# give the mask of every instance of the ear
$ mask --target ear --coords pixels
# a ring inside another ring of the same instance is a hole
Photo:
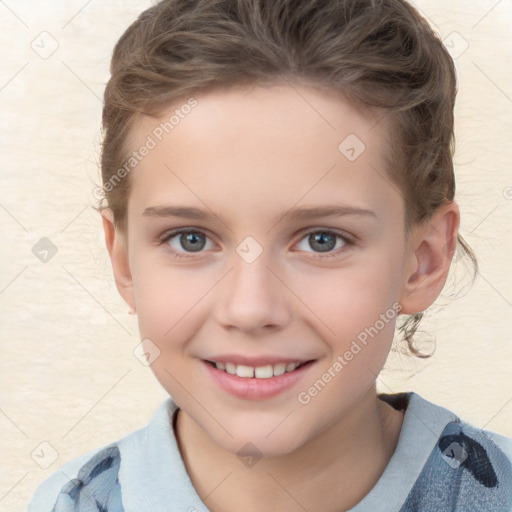
[[[433,303],[442,291],[448,275],[452,258],[456,249],[460,217],[459,209],[456,203],[452,201],[443,203],[435,211],[430,221],[417,227],[411,234],[409,238],[406,272],[400,300],[402,307],[401,314],[414,314],[425,310]]]
[[[107,209],[101,211],[106,246],[110,256],[117,289],[122,297],[130,308],[130,313],[135,314],[136,312],[133,288],[133,282],[129,264],[127,247],[125,246],[124,239],[114,225],[112,209]]]

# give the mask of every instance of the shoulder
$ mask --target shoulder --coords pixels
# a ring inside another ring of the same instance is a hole
[[[90,511],[113,511],[120,512],[121,497],[118,476],[121,461],[119,448],[116,442],[91,451],[67,463],[39,485],[28,506],[27,512],[59,512],[81,510],[88,501]]]
[[[493,510],[506,512],[512,510],[512,439],[496,433],[475,427],[444,408],[431,403],[416,395],[415,400],[415,413],[422,417],[422,411],[437,419],[438,428],[428,456],[403,508],[403,512],[419,510],[437,510],[436,507],[453,507],[449,510],[461,510],[484,511]],[[420,442],[430,435],[424,430],[415,432]]]
[[[115,442],[97,448],[66,463],[51,475],[38,486],[27,508],[27,512],[124,512],[121,496],[122,476],[123,471],[134,471],[129,466],[134,465],[134,461],[139,461],[145,456],[149,437],[154,438],[156,430],[164,431],[170,408],[172,402],[167,399],[158,410],[149,424],[131,433]],[[132,477],[137,479],[137,474]]]

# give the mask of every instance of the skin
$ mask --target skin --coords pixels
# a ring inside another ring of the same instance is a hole
[[[115,229],[110,210],[103,211],[103,225],[118,290],[138,318],[141,339],[149,338],[161,352],[151,365],[152,371],[180,408],[175,434],[191,481],[211,511],[312,510],[337,511],[353,507],[373,488],[395,451],[404,415],[377,398],[375,382],[391,347],[396,322],[392,319],[307,405],[298,402],[298,393],[305,391],[349,349],[352,341],[398,302],[407,315],[428,308],[443,288],[455,247],[460,215],[455,202],[444,202],[427,222],[406,235],[404,199],[386,175],[389,152],[387,121],[377,122],[382,113],[361,112],[336,94],[307,86],[235,87],[197,93],[198,105],[131,171],[127,234]],[[254,401],[232,396],[215,384],[204,371],[202,360],[226,353],[252,356],[267,355],[316,360],[298,384],[272,398]],[[291,208],[323,206],[334,203],[372,211],[373,215],[356,214],[293,220],[282,216]],[[143,216],[145,209],[171,205],[202,208],[211,216],[206,219]],[[135,151],[160,122],[167,119],[183,100],[162,113],[161,119],[142,117],[135,125],[128,143]],[[180,244],[179,235],[161,244],[159,239],[179,227],[206,234],[204,249],[194,252]],[[352,244],[335,237],[336,246],[325,253],[310,243],[309,234],[328,230],[346,237]],[[349,134],[355,134],[367,147],[355,161],[349,161],[337,148]],[[249,264],[235,250],[248,235],[254,238],[264,251]],[[243,464],[236,453],[250,441],[263,457],[251,468]],[[171,247],[185,257],[172,256]]]

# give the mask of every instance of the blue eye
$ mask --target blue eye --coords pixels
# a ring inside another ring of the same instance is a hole
[[[179,235],[179,243],[185,250],[195,252],[199,251],[204,248],[206,243],[204,234],[200,233],[188,232],[190,233],[183,233]]]
[[[177,257],[186,257],[187,253],[199,252],[203,250],[209,240],[207,236],[200,231],[188,230],[183,230],[170,233],[164,236],[161,240],[161,244],[168,244],[168,250]]]
[[[193,257],[193,253],[200,253],[204,250],[212,249],[214,246],[213,242],[202,231],[189,229],[189,230],[182,229],[164,235],[160,240],[160,245],[164,245],[166,250],[174,257],[179,258]],[[353,243],[349,238],[332,231],[326,230],[318,230],[309,233],[301,239],[297,246],[300,251],[310,252],[314,253],[317,257],[328,257],[337,255],[347,246],[353,245]]]
[[[348,239],[334,232],[321,230],[319,231],[311,232],[299,242],[299,248],[308,252],[325,253],[333,251],[335,249],[339,249],[351,243]],[[307,243],[314,251],[310,251],[302,244]],[[333,254],[331,255],[336,255],[338,251]]]

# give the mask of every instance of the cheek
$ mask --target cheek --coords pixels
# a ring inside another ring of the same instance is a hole
[[[160,272],[158,277],[154,279],[146,275],[140,283],[134,282],[134,291],[138,318],[141,335],[148,337],[154,337],[159,340],[169,337],[181,320],[185,318],[194,300],[194,294],[190,281],[186,287],[178,279],[168,280]]]
[[[392,320],[396,317],[396,301],[399,296],[398,271],[399,263],[396,257],[387,257],[374,255],[344,268],[315,271],[303,274],[294,281],[299,288],[297,292],[314,314],[326,327],[326,334],[337,339],[347,340],[355,337],[366,328],[373,326],[384,315],[388,316],[384,327],[378,324],[383,335],[392,335],[394,328]]]
[[[360,400],[368,391],[381,371],[389,353],[395,330],[395,325],[400,306],[396,301],[397,296],[396,275],[391,259],[383,264],[358,266],[333,273],[323,281],[324,287],[318,286],[322,281],[318,276],[300,280],[303,295],[307,291],[308,307],[316,306],[315,314],[320,318],[310,316],[312,324],[318,333],[319,325],[323,330],[322,336],[329,353],[327,358],[310,382],[306,384],[298,400],[304,412],[314,413],[326,423],[334,421],[340,411],[346,411]],[[337,404],[337,408],[332,407],[333,402]],[[321,327],[327,325],[329,329]]]
[[[193,383],[195,376],[191,370],[190,362],[187,357],[194,334],[204,315],[201,299],[208,290],[207,279],[194,273],[164,266],[160,263],[140,267],[133,280],[140,339],[149,340],[150,352],[156,355],[151,363],[151,370],[164,389],[172,396],[176,403],[180,404],[187,401],[187,394],[183,391],[185,383],[187,389],[195,386]]]
[[[162,352],[168,352],[184,346],[193,334],[194,330],[205,318],[205,299],[212,291],[218,278],[213,271],[203,271],[199,268],[171,266],[163,264],[161,258],[156,258],[152,261],[141,259],[134,262],[133,281],[134,294],[140,334],[141,338],[149,338],[157,345]]]

